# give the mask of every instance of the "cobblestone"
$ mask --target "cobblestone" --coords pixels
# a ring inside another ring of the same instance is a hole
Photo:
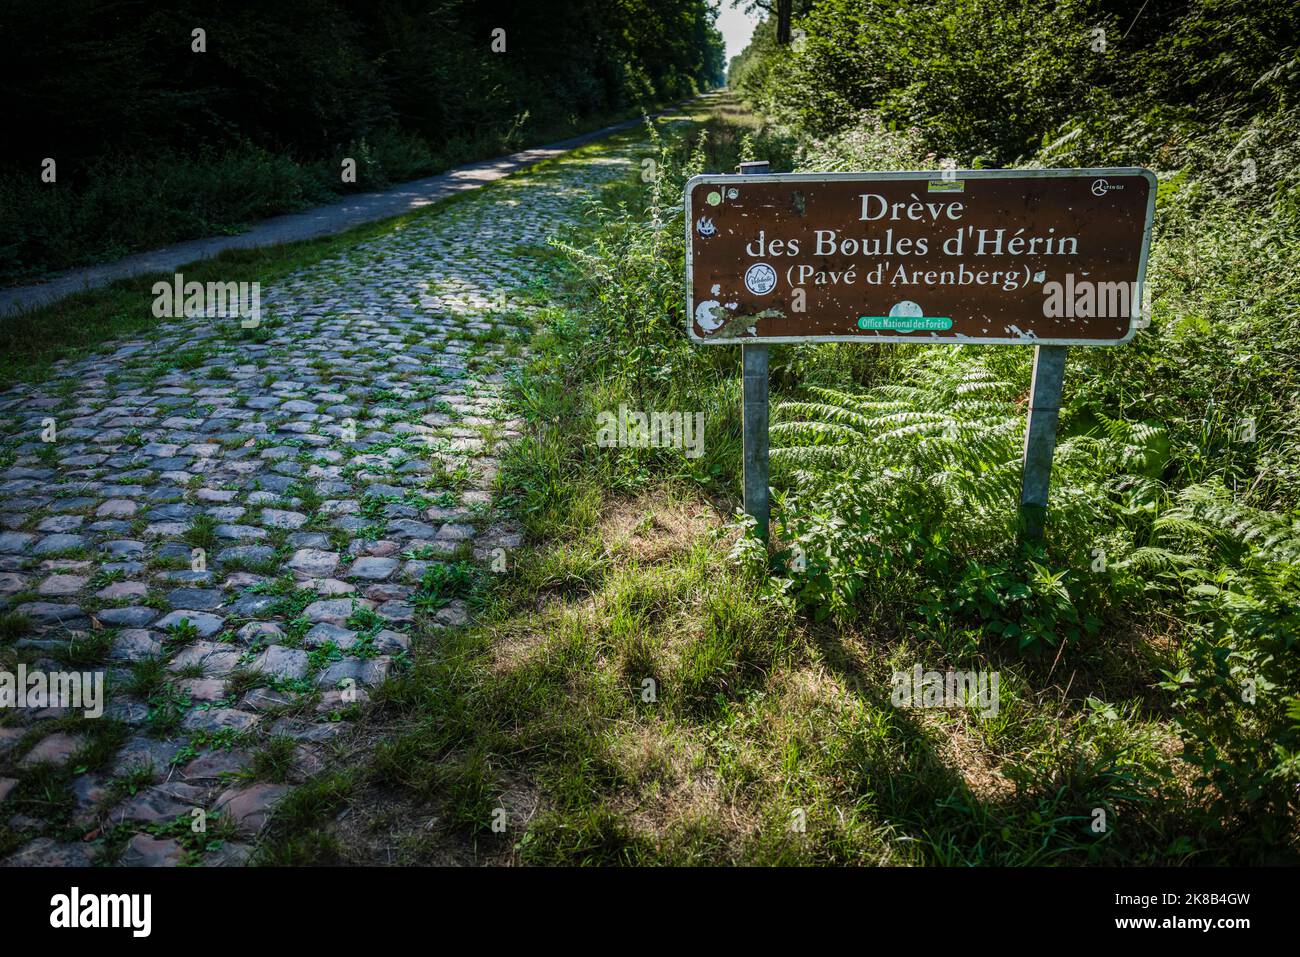
[[[97,737],[56,719],[79,716],[57,708],[6,715],[0,729],[0,825],[27,837],[3,864],[90,864],[97,852],[92,844],[68,843],[66,822],[41,823],[14,809],[24,776],[95,753],[93,768],[72,767],[77,827],[120,830],[123,866],[241,865],[287,785],[231,781],[273,734],[301,741],[294,775],[322,768],[322,745],[344,730],[337,717],[403,665],[414,643],[468,619],[460,601],[426,615],[415,600],[419,580],[434,564],[518,546],[521,534],[492,511],[501,443],[519,435],[502,404],[505,373],[525,355],[537,262],[520,250],[544,244],[560,225],[577,217],[598,183],[634,171],[630,157],[606,148],[476,192],[263,286],[261,327],[244,330],[238,319],[196,315],[162,321],[151,333],[107,343],[97,353],[56,363],[46,380],[0,392],[0,612],[14,613],[22,632],[0,655],[23,654],[28,666],[64,667],[56,658],[81,645],[73,633],[112,629],[95,669],[113,674],[105,720],[126,725],[126,735]],[[243,839],[190,861],[177,842],[148,833],[141,826],[188,818],[195,807],[227,816]],[[42,441],[45,419],[58,425],[55,442]],[[104,742],[125,741],[103,760]]]

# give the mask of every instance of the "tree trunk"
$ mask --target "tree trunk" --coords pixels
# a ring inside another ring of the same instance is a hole
[[[791,25],[793,0],[776,0],[777,25],[776,36],[778,45],[788,45],[791,40]]]

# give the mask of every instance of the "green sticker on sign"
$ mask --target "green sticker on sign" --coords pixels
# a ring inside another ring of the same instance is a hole
[[[952,318],[938,317],[894,315],[890,316],[860,317],[858,321],[858,328],[865,330],[885,330],[902,332],[921,331],[946,331],[952,328]]]

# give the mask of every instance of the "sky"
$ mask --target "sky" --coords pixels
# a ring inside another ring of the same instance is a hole
[[[720,10],[717,20],[717,25],[725,40],[727,61],[741,52],[749,42],[754,27],[760,18],[756,15],[747,15],[742,7],[733,6],[733,0],[720,0]]]

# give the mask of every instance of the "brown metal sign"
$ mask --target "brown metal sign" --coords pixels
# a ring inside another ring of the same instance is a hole
[[[731,176],[694,176],[685,187],[688,334],[698,343],[835,341],[948,343],[965,342],[1059,345],[1110,345],[1129,341],[1139,324],[1157,180],[1148,169],[999,170]]]

